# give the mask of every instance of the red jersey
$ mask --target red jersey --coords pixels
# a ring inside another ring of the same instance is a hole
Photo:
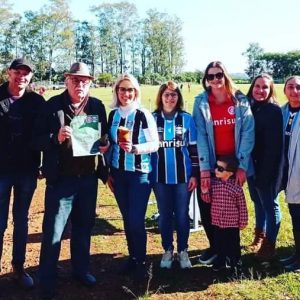
[[[213,123],[214,133],[215,147],[215,151],[216,155],[235,155],[235,139],[234,135],[235,123],[235,109],[233,101],[231,97],[228,97],[228,100],[225,102],[220,104],[216,104],[215,97],[211,94],[209,94],[209,104]]]

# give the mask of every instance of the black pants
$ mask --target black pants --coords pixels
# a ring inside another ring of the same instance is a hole
[[[204,202],[201,198],[201,190],[199,186],[197,189],[197,194],[199,209],[200,210],[201,222],[205,231],[206,234],[209,241],[210,247],[212,251],[212,252],[216,252],[215,248],[214,233],[215,228],[214,227],[211,222],[211,204],[209,203]]]
[[[214,227],[214,234],[216,250],[219,259],[225,263],[227,257],[229,260],[231,268],[232,267],[236,267],[240,262],[241,257],[240,240],[240,232],[239,228],[221,228],[216,226],[212,226]]]

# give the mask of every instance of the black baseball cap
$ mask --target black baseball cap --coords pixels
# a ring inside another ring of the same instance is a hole
[[[31,72],[33,72],[33,68],[34,69],[32,64],[28,59],[24,58],[18,58],[14,60],[13,61],[10,66],[9,69],[17,69],[23,66],[24,66],[30,69]]]

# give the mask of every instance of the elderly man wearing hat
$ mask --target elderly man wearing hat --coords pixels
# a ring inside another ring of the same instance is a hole
[[[101,126],[101,136],[107,133],[107,122],[105,108],[101,101],[89,95],[89,89],[93,78],[90,74],[87,65],[77,61],[71,67],[69,72],[65,73],[65,80],[66,90],[62,93],[49,99],[40,120],[37,124],[37,129],[34,137],[37,148],[43,151],[43,163],[42,170],[46,180],[45,203],[45,211],[43,223],[43,237],[41,249],[39,274],[40,288],[43,298],[51,299],[54,295],[57,273],[57,263],[59,257],[62,235],[69,218],[72,224],[71,243],[71,252],[72,274],[74,279],[87,286],[92,286],[96,284],[96,279],[90,272],[89,265],[91,232],[94,224],[97,193],[98,181],[95,171],[95,155],[74,156],[73,152],[74,142],[72,134],[72,120],[79,116],[85,116],[90,119],[97,119]],[[105,152],[109,146],[100,147],[100,152]]]
[[[13,231],[13,250],[12,259],[13,273],[18,284],[25,288],[30,288],[35,284],[29,274],[24,271],[24,267],[28,229],[28,212],[37,183],[38,170],[40,163],[40,152],[31,149],[31,140],[34,122],[39,110],[44,105],[44,99],[39,95],[28,90],[28,86],[33,76],[33,67],[31,63],[24,58],[18,58],[13,61],[7,71],[8,79],[0,88],[0,262],[3,248],[3,237],[7,226],[10,198],[11,192],[13,187],[13,207],[12,211],[14,228]]]

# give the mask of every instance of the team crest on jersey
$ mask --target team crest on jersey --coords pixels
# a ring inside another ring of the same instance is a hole
[[[228,106],[228,112],[230,115],[234,115],[235,111],[235,110],[234,106],[230,106],[229,108]]]
[[[133,120],[128,120],[126,123],[126,127],[129,128],[131,128],[133,125]]]
[[[178,135],[182,135],[183,133],[183,127],[181,126],[176,126],[175,129],[175,134]]]

